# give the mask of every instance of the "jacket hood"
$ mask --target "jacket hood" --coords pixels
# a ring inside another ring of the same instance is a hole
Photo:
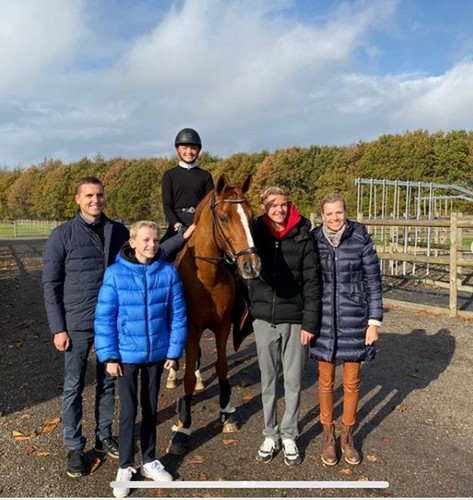
[[[117,261],[128,266],[132,265],[144,265],[136,259],[134,249],[132,249],[128,241],[123,244],[117,257]],[[160,247],[153,260],[147,265],[152,266],[157,263],[160,265],[164,262],[164,255]]]

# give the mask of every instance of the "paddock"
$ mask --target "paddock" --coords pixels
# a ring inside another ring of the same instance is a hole
[[[216,419],[218,407],[218,387],[213,367],[215,357],[213,335],[205,331],[202,341],[203,352],[202,371],[206,389],[194,395],[195,434],[191,450],[181,458],[165,454],[175,416],[175,401],[179,392],[166,390],[163,382],[159,400],[158,456],[178,481],[276,481],[273,489],[229,490],[225,489],[133,490],[129,498],[165,496],[182,498],[207,497],[468,497],[473,494],[471,434],[473,427],[469,382],[473,376],[473,323],[458,318],[422,313],[418,310],[386,309],[377,359],[363,366],[359,420],[354,439],[361,444],[363,460],[359,466],[349,466],[343,462],[334,467],[324,467],[320,462],[321,430],[318,420],[315,361],[306,359],[300,419],[301,429],[300,446],[304,459],[299,467],[286,467],[280,454],[269,464],[257,464],[254,457],[261,440],[263,423],[258,370],[253,335],[246,339],[236,355],[229,342],[228,354],[235,404],[240,409],[241,430],[233,435],[222,434]],[[65,474],[65,451],[60,426],[44,426],[48,420],[60,416],[62,373],[62,357],[53,348],[47,327],[40,284],[41,252],[45,240],[1,240],[0,245],[0,439],[3,459],[0,464],[0,496],[5,497],[111,497],[110,482],[115,478],[117,463],[109,458],[98,465],[93,451],[93,369],[89,369],[85,393],[85,434],[88,438],[87,457],[96,469],[87,476],[74,481]],[[277,481],[314,481],[389,481],[387,490],[277,489]],[[340,419],[340,378],[337,372],[336,415]],[[13,432],[20,432],[26,439],[14,439]],[[114,432],[118,424],[116,412]]]

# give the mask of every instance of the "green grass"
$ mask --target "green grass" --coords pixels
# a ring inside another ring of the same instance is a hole
[[[0,222],[0,238],[27,237],[47,237],[50,233],[54,226],[55,228],[54,221],[46,225],[35,225],[18,223],[14,226],[12,223],[4,222]]]

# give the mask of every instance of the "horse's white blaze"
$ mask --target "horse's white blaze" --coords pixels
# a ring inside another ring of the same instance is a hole
[[[240,217],[247,239],[249,248],[250,247],[254,247],[254,244],[250,229],[248,218],[242,206],[243,205],[238,204],[237,207],[237,211]]]

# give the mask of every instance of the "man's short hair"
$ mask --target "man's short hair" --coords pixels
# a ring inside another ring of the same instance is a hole
[[[160,232],[158,224],[152,221],[145,220],[141,220],[131,225],[130,230],[130,238],[136,238],[138,232],[141,228],[146,227],[151,228],[151,229],[156,231],[159,237]]]
[[[97,178],[92,176],[88,176],[80,179],[76,184],[76,196],[80,192],[82,185],[88,184],[92,184],[99,185],[103,188],[104,188],[103,183]]]

